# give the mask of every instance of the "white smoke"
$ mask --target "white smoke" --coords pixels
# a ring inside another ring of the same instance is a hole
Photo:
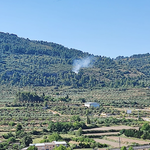
[[[73,64],[73,68],[72,71],[78,74],[78,73],[81,68],[85,68],[92,67],[93,63],[94,57],[85,57],[87,58],[78,59],[74,60]]]

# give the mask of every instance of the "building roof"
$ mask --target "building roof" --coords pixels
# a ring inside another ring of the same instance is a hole
[[[56,143],[51,142],[53,143],[40,143],[30,144],[30,146],[41,146],[50,145],[54,145]]]
[[[45,146],[45,143],[37,143],[35,144],[30,144],[30,146]]]
[[[90,104],[88,105],[93,104],[100,104],[96,102],[87,102],[84,104]]]
[[[43,143],[46,145],[54,145],[56,143],[51,143],[53,142],[49,143]]]
[[[62,145],[60,144],[64,145],[68,144],[64,141],[60,141],[56,142],[58,141],[52,141],[54,142],[45,143],[41,143],[31,144],[28,146],[38,146],[36,147],[42,146],[55,145]],[[28,147],[24,148],[21,150],[26,150]]]
[[[57,144],[55,145],[64,144],[68,144],[64,141],[60,141],[56,142],[58,141],[54,141],[50,143],[42,143],[30,144],[30,146],[39,146],[52,145]]]
[[[22,150],[26,150],[30,147],[25,147],[27,148],[20,149]]]
[[[56,142],[58,141],[52,141],[56,144],[68,144],[64,141],[62,141]]]

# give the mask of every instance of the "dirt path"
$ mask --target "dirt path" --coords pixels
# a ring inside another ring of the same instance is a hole
[[[56,111],[50,110],[48,110],[54,114],[58,114],[60,115],[62,114]]]
[[[84,129],[83,131],[97,130],[113,130],[111,129],[115,130],[128,129],[137,129],[138,131],[139,127],[123,126],[111,126],[109,127],[102,127],[89,129]]]
[[[60,113],[56,111],[50,110],[48,111],[51,112],[54,114],[59,114],[61,116],[65,116],[63,117],[68,116],[69,116],[69,117],[73,115],[64,115],[63,113],[63,115]]]
[[[107,132],[105,133],[96,133],[84,134],[82,135],[118,135],[120,133],[118,132]]]

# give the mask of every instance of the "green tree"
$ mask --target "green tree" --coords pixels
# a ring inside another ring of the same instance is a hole
[[[10,137],[7,141],[8,142],[12,142],[12,143],[16,142],[16,139],[14,137]]]
[[[79,122],[81,120],[79,116],[77,115],[71,117],[71,121],[76,122],[76,121]]]
[[[62,139],[62,137],[57,133],[53,133],[51,136],[50,134],[48,138],[50,142],[55,141],[61,141]]]
[[[22,130],[22,125],[21,124],[17,124],[16,128],[16,132]]]
[[[141,128],[142,131],[148,131],[150,129],[150,125],[148,123],[144,123],[142,127]]]
[[[30,146],[27,150],[38,150],[38,148],[34,146]]]
[[[53,149],[55,150],[67,150],[67,148],[65,146],[61,145],[59,146],[57,148],[57,146]]]
[[[132,146],[131,146],[127,149],[130,150],[134,150]]]
[[[19,150],[19,145],[17,144],[13,144],[13,150]]]
[[[1,135],[3,136],[3,138],[7,139],[11,137],[13,137],[15,136],[11,133],[13,132],[9,132],[6,134]]]
[[[85,103],[86,102],[85,98],[81,98],[77,99],[82,102],[80,103]]]
[[[28,144],[31,144],[33,142],[31,136],[27,135],[26,136],[22,138],[21,142],[25,148],[26,147],[30,145]]]
[[[89,109],[86,110],[86,115],[89,115]]]
[[[82,128],[80,127],[76,132],[76,136],[81,136],[82,134]]]
[[[87,124],[90,124],[90,119],[87,115]]]
[[[47,107],[47,102],[45,100],[44,105],[44,107]]]
[[[140,137],[145,140],[146,139],[150,139],[150,134],[148,132],[144,132],[142,136]]]
[[[11,126],[15,126],[16,124],[17,123],[10,121],[12,122],[9,122],[10,127]]]
[[[126,150],[126,147],[124,146],[122,146],[120,150]]]

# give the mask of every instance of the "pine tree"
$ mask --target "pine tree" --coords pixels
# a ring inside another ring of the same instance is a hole
[[[90,119],[87,115],[87,124],[90,124]]]

